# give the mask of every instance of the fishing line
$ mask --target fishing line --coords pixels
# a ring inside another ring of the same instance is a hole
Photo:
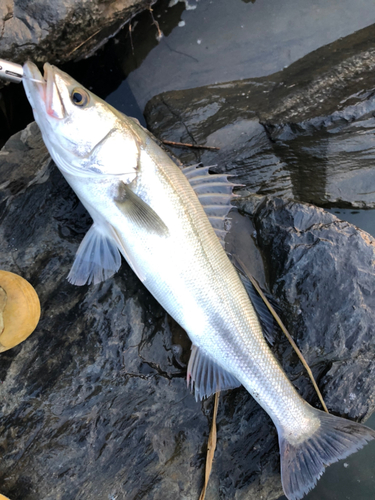
[[[45,84],[47,83],[46,80],[40,80],[29,77],[27,77],[23,75],[22,78],[26,80],[38,83]]]

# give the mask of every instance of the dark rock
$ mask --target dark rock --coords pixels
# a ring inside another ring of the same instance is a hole
[[[14,2],[7,0],[0,5],[0,13],[2,24],[0,38],[0,49],[2,58],[21,63],[30,58],[36,62],[63,62],[84,57],[91,53],[117,31],[138,12],[150,6],[153,2],[142,0],[94,0],[86,3],[79,0],[60,0],[52,2],[41,0],[32,2],[21,0]]]
[[[258,203],[240,202],[241,209],[252,216],[256,232],[257,243],[265,260],[271,292],[280,302],[283,320],[294,337],[320,384],[324,398],[329,408],[353,419],[362,420],[371,415],[375,408],[375,390],[373,382],[375,373],[375,351],[374,328],[375,304],[375,285],[373,277],[373,268],[375,261],[375,240],[367,233],[323,210],[312,206],[279,199],[264,199]]]
[[[190,342],[185,333],[166,314],[144,288],[125,263],[115,277],[97,286],[74,287],[67,282],[66,277],[79,244],[91,223],[89,217],[60,173],[50,160],[34,122],[27,130],[12,137],[1,152],[0,267],[20,274],[32,283],[40,297],[42,314],[38,327],[26,342],[2,354],[0,362],[0,396],[2,403],[0,414],[0,491],[14,500],[96,498],[157,499],[197,499],[203,484],[206,448],[212,410],[212,399],[198,404],[185,385],[186,365],[189,356]],[[270,500],[282,494],[278,471],[278,452],[276,432],[270,420],[243,388],[222,396],[218,420],[219,447],[207,500],[217,498],[217,486],[222,498],[233,498],[237,494],[270,490]],[[270,478],[269,486],[259,486],[259,470],[267,471],[261,478]]]
[[[312,52],[282,71],[270,76],[174,92],[167,92],[153,98],[146,107],[145,114],[150,128],[157,137],[170,140],[221,147],[220,151],[185,151],[176,153],[184,164],[199,161],[217,166],[217,170],[230,172],[253,193],[283,196],[323,206],[375,207],[375,179],[372,166],[375,159],[374,87],[372,69],[375,62],[374,25]]]
[[[21,274],[35,286],[41,300],[42,314],[39,326],[26,342],[0,356],[0,397],[3,403],[0,415],[0,480],[2,492],[13,500],[101,498],[152,499],[198,498],[203,482],[207,441],[212,411],[212,399],[198,404],[187,389],[185,379],[190,343],[185,333],[171,320],[125,264],[113,278],[97,286],[73,287],[65,279],[79,244],[91,223],[89,217],[58,170],[49,159],[36,126],[32,124],[27,130],[12,137],[1,153],[0,184],[3,188],[0,207],[1,268]],[[371,338],[374,320],[372,273],[374,242],[367,234],[323,211],[310,206],[279,200],[251,197],[238,201],[241,211],[251,215],[271,289],[279,300],[285,322],[304,351],[332,412],[362,419],[374,409],[372,380],[374,342]],[[277,433],[270,419],[243,388],[222,394],[218,416],[218,444],[206,500],[264,498],[275,500],[281,495]],[[317,399],[300,363],[285,340],[281,336],[275,343],[274,350],[293,382],[308,401],[316,403]],[[232,230],[241,232],[241,217],[248,228],[252,227],[249,216],[238,216]],[[243,255],[249,257],[251,241],[242,235]],[[237,235],[230,234],[230,244],[236,246]]]
[[[299,123],[280,125],[266,124],[265,127],[273,145],[274,152],[289,171],[294,189],[295,198],[310,202],[318,205],[331,207],[335,206],[346,207],[375,208],[375,178],[373,166],[375,157],[375,120],[374,116],[375,106],[374,92],[364,90],[346,100],[346,106],[340,108],[329,116],[313,118]]]

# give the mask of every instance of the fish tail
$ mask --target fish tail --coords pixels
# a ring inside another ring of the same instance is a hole
[[[328,414],[313,408],[314,416],[319,418],[320,425],[313,435],[301,442],[292,444],[288,441],[286,433],[279,429],[279,439],[281,463],[281,480],[286,497],[290,500],[299,500],[314,487],[327,466],[344,458],[357,451],[370,441],[375,438],[375,431],[358,423]]]

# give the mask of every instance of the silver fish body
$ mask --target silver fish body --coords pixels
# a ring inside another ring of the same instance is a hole
[[[77,284],[104,279],[114,273],[119,266],[118,250],[123,255],[142,282],[172,317],[186,330],[194,346],[188,376],[193,378],[198,396],[209,395],[217,390],[243,385],[269,414],[278,429],[281,454],[282,481],[285,493],[290,500],[297,500],[313,487],[326,465],[353,452],[375,436],[373,431],[357,424],[325,414],[313,408],[299,396],[265,342],[258,316],[236,271],[228,258],[208,217],[187,177],[136,121],[119,113],[55,67],[45,65],[45,85],[30,81],[42,78],[34,64],[26,63],[23,71],[29,78],[24,85],[45,142],[54,160],[92,217],[94,225],[81,245],[69,279]],[[103,271],[99,271],[103,259],[108,258]],[[198,182],[211,182],[202,177]]]

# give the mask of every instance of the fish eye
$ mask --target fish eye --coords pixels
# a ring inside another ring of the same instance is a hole
[[[71,92],[71,99],[73,103],[74,104],[78,106],[84,106],[88,103],[89,99],[89,95],[88,94],[84,89],[76,88]]]

